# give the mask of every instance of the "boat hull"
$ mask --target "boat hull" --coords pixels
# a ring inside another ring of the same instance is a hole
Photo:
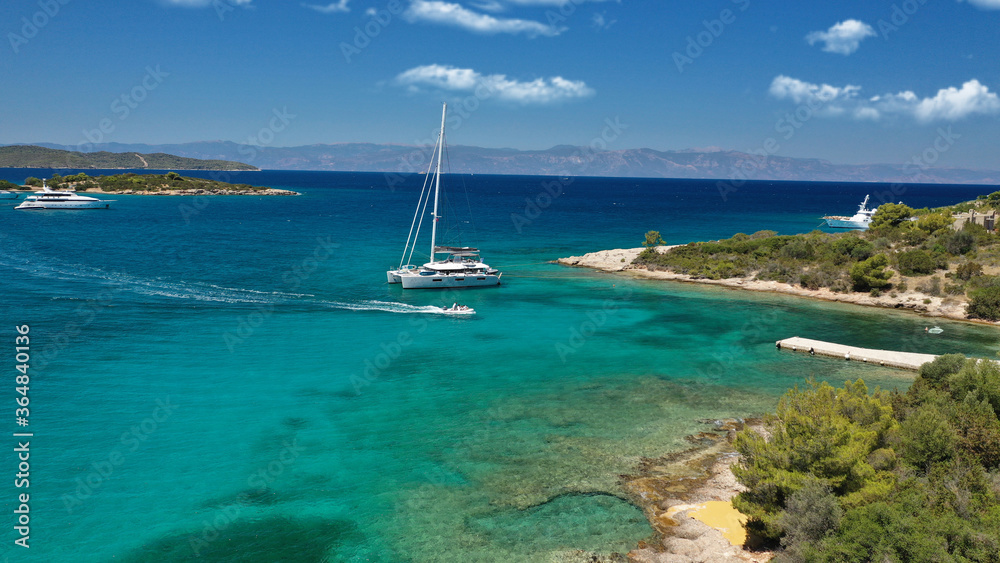
[[[828,227],[833,228],[853,229],[866,230],[869,228],[869,222],[854,220],[846,218],[826,218],[825,220]]]
[[[67,209],[71,210],[94,209],[109,209],[110,204],[103,201],[83,202],[46,202],[44,203],[30,202],[25,201],[14,209],[29,210],[35,210],[58,209],[63,210]]]
[[[411,274],[399,275],[403,289],[425,289],[487,287],[500,285],[500,276],[492,274],[466,275],[444,274],[429,275]]]

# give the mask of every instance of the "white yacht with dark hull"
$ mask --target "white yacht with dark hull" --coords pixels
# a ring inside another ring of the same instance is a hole
[[[437,223],[441,217],[438,213],[442,155],[444,143],[445,124],[447,104],[444,104],[441,126],[436,152],[436,168],[432,177],[430,168],[434,166],[433,160],[429,167],[416,209],[410,231],[398,269],[387,271],[387,280],[389,284],[399,283],[405,289],[461,288],[495,286],[499,285],[502,273],[486,264],[481,260],[478,248],[466,247],[436,246]],[[423,216],[430,199],[430,181],[433,181],[434,202],[431,217],[432,227],[430,261],[418,267],[410,263],[423,220]],[[438,260],[437,255],[446,253],[448,258]]]
[[[87,196],[83,196],[71,191],[59,191],[48,188],[43,182],[42,192],[36,192],[26,197],[24,201],[14,209],[31,210],[60,209],[109,209],[111,200],[102,200]]]

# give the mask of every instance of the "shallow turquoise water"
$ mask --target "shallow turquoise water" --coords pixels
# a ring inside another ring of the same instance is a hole
[[[1,314],[12,354],[15,324],[31,326],[31,557],[8,547],[10,561],[232,561],[540,561],[565,550],[626,551],[651,533],[639,510],[620,499],[618,475],[632,471],[641,456],[655,456],[686,446],[683,437],[702,428],[697,419],[749,415],[771,410],[782,392],[810,377],[838,382],[861,376],[872,385],[906,388],[908,373],[775,351],[774,340],[796,335],[872,347],[993,356],[998,345],[992,328],[943,321],[944,334],[929,338],[921,316],[715,288],[634,280],[546,263],[558,257],[605,248],[636,246],[648,228],[659,228],[670,243],[780,226],[782,232],[808,231],[836,200],[829,186],[760,184],[743,202],[719,199],[710,184],[580,179],[519,233],[512,219],[545,178],[466,178],[479,241],[489,262],[505,271],[503,287],[452,293],[406,292],[383,283],[385,269],[397,261],[416,195],[407,185],[393,193],[380,184],[381,175],[266,172],[240,180],[301,190],[297,198],[172,198],[116,196],[115,208],[106,212],[12,213],[0,226],[5,295]],[[480,312],[470,319],[423,314],[418,307],[457,301]],[[943,203],[966,197],[974,187],[914,191],[912,196]],[[13,431],[13,388],[4,414]],[[11,507],[18,489],[7,485],[4,507]],[[852,210],[855,192],[836,190]],[[31,173],[3,171],[12,180]],[[725,222],[705,220],[727,211]]]

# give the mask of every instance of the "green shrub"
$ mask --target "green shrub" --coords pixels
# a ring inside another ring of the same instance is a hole
[[[968,280],[975,276],[982,275],[983,271],[981,264],[974,262],[967,262],[958,266],[955,273],[955,277],[962,280]]]
[[[903,459],[912,465],[923,468],[927,471],[932,463],[948,460],[955,454],[956,433],[948,423],[945,416],[933,406],[925,405],[904,420],[901,426],[901,437],[903,441]]]
[[[664,245],[665,243],[661,236],[659,232],[651,230],[645,234],[645,239],[643,243],[643,247],[649,248],[657,246]],[[173,174],[177,174],[172,172],[167,175]]]
[[[809,483],[819,481],[842,499],[845,506],[861,505],[880,497],[888,491],[892,478],[891,472],[875,470],[866,459],[873,451],[887,446],[898,425],[893,416],[888,394],[877,392],[870,396],[863,380],[847,382],[843,389],[836,389],[826,383],[811,383],[809,390],[792,390],[780,400],[776,414],[767,421],[772,436],[769,441],[749,429],[737,435],[733,445],[744,456],[741,464],[732,468],[736,478],[750,489],[734,498],[734,507],[748,516],[747,529],[762,538],[776,540],[784,533],[779,518],[787,500]]]
[[[948,213],[932,213],[921,216],[916,222],[916,228],[930,234],[937,231],[951,227],[956,220]]]
[[[954,255],[960,255],[969,252],[975,248],[976,238],[971,232],[963,230],[950,232],[940,237],[942,243],[946,251]]]
[[[886,203],[878,207],[874,215],[870,224],[870,229],[877,229],[887,227],[900,227],[910,223],[908,220],[913,214],[913,209],[903,204]]]
[[[817,479],[806,483],[788,498],[785,509],[777,521],[785,534],[780,541],[785,550],[775,561],[776,563],[801,561],[805,559],[811,545],[816,543],[839,526],[843,512],[837,500],[828,487]]]
[[[940,388],[948,377],[959,372],[966,363],[966,358],[960,354],[944,354],[920,366],[919,372],[919,377],[924,380],[933,387]]]
[[[856,291],[866,291],[875,288],[885,287],[892,275],[891,271],[884,270],[888,265],[888,258],[883,254],[878,254],[864,261],[856,263],[850,270],[850,276]]]
[[[963,283],[958,283],[950,284],[946,283],[943,289],[945,294],[952,295],[963,295],[965,292],[965,287]]]
[[[898,261],[900,273],[904,275],[912,275],[933,273],[936,265],[935,262],[927,252],[918,249],[903,252],[898,255]]]
[[[969,294],[969,300],[966,313],[969,317],[993,321],[1000,320],[1000,287],[992,286],[988,286],[973,290]]]

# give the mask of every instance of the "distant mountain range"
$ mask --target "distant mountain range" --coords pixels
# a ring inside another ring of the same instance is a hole
[[[254,167],[243,163],[224,160],[208,160],[177,156],[160,152],[150,153],[141,153],[137,151],[119,152],[100,151],[87,153],[33,145],[13,145],[0,147],[0,167],[15,168],[88,169],[143,169],[166,170],[259,170]]]
[[[659,151],[651,149],[636,149],[593,151],[587,148],[563,145],[544,150],[523,150],[452,145],[447,152],[449,171],[457,173],[580,176],[644,177],[810,181],[895,182],[985,184],[1000,184],[1000,171],[947,168],[920,168],[902,164],[878,164],[862,165],[834,164],[825,160],[771,156],[764,158],[739,151],[709,150]],[[245,162],[260,169],[391,172],[408,173],[424,171],[430,158],[431,147],[359,143],[310,145],[293,147],[260,147],[225,141],[207,141],[190,143],[157,145],[112,143],[97,145],[93,149],[121,153],[164,153],[199,159]],[[42,146],[58,149],[71,149],[76,147],[43,143]]]

